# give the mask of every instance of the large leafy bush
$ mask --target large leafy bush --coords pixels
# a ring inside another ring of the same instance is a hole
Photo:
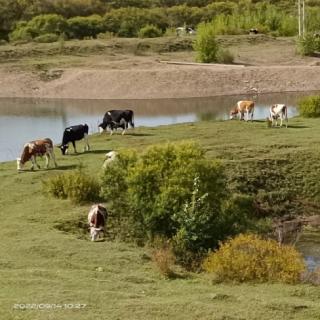
[[[241,209],[237,202],[229,195],[226,185],[224,170],[219,162],[206,159],[204,150],[197,144],[188,142],[177,144],[169,144],[153,146],[140,155],[120,152],[118,159],[109,165],[104,172],[102,178],[102,194],[106,201],[110,200],[110,207],[116,217],[122,222],[126,223],[126,231],[137,238],[146,240],[153,239],[159,235],[173,240],[174,249],[180,256],[187,252],[202,252],[217,245],[218,241],[236,233],[245,225],[247,212]]]
[[[66,28],[66,20],[62,16],[55,14],[46,14],[40,15],[35,17],[28,22],[21,22],[16,25],[16,27],[10,35],[10,40],[14,41],[19,40],[30,40],[39,36],[49,34],[54,34],[59,35],[63,33]]]
[[[294,247],[288,246],[280,246],[275,240],[265,240],[255,235],[239,235],[236,238],[229,240],[222,244],[218,251],[211,253],[204,261],[203,266],[206,271],[215,274],[217,280],[222,281],[229,280],[242,282],[251,280],[260,282],[273,281],[278,281],[288,283],[294,283],[299,281],[300,277],[305,269],[305,265],[301,256]]]
[[[304,98],[301,99],[298,104],[299,106],[299,111],[300,115],[304,117],[311,118],[320,117],[320,96],[315,95],[313,96],[308,96]]]
[[[85,37],[91,37],[96,38],[97,34],[101,33],[101,32],[105,31],[102,17],[98,15],[90,15],[92,16],[84,17],[74,17],[67,20],[67,33],[69,38],[83,39]]]

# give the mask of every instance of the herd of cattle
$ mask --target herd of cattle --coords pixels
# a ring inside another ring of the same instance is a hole
[[[22,170],[25,163],[30,160],[32,163],[31,170],[33,170],[35,165],[40,168],[36,160],[37,156],[45,156],[46,160],[45,168],[48,168],[50,159],[56,168],[57,166],[53,149],[54,147],[52,140],[48,138],[36,140],[26,143],[23,148],[20,158],[17,158],[17,167],[18,171]],[[109,128],[111,136],[114,130],[121,128],[124,134],[129,125],[134,129],[134,112],[131,110],[110,110],[105,113],[102,123],[98,125],[100,133]],[[75,153],[77,153],[75,142],[84,139],[85,143],[85,150],[90,150],[88,139],[89,128],[86,124],[67,127],[64,131],[60,147],[63,156],[68,152],[69,143],[72,143]],[[104,232],[105,224],[107,217],[107,210],[102,204],[96,204],[91,207],[88,216],[88,224],[89,224],[91,240],[94,241],[98,239],[100,234]],[[237,116],[240,120],[253,121],[254,107],[254,101],[244,100],[237,102],[235,106],[230,112],[230,120]],[[278,119],[280,119],[280,128],[283,124],[284,119],[286,122],[286,128],[288,124],[287,107],[283,104],[275,104],[270,107],[268,120],[271,124],[277,126]],[[103,167],[106,168],[110,162],[114,161],[117,155],[116,151],[110,151],[105,156],[105,161]]]

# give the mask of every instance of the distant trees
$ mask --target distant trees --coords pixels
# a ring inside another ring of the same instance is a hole
[[[35,38],[30,30],[30,22],[38,16],[51,15],[57,15],[65,18],[65,29],[60,31],[72,38],[94,37],[101,32],[110,32],[118,36],[129,37],[136,37],[140,29],[148,25],[153,25],[165,33],[166,28],[173,28],[185,25],[194,27],[203,22],[213,22],[217,34],[236,34],[247,33],[249,28],[255,27],[264,32],[271,32],[275,35],[291,36],[297,34],[297,21],[293,4],[293,0],[274,1],[244,0],[240,1],[178,0],[29,0],[0,0],[0,38],[7,38],[9,33],[13,34],[10,38],[28,37]],[[320,27],[319,10],[315,7],[308,7],[307,31],[318,31]],[[309,3],[316,5],[314,1]],[[39,30],[38,35],[43,33]]]

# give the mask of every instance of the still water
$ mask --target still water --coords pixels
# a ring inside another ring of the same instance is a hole
[[[254,119],[267,118],[269,106],[274,103],[283,103],[287,105],[289,118],[296,115],[297,111],[296,107],[298,99],[311,93],[280,93],[255,96],[225,96],[205,98],[139,100],[108,100],[28,99],[14,99],[0,98],[0,162],[12,160],[18,156],[25,142],[44,137],[50,137],[56,145],[61,141],[64,128],[71,125],[87,123],[90,129],[90,134],[98,131],[97,127],[106,111],[112,109],[124,109],[129,108],[135,111],[135,126],[154,126],[213,119],[220,120],[226,120],[230,109],[238,100],[253,99],[256,103]]]

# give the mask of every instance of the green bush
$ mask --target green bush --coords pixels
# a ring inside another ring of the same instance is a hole
[[[320,96],[313,95],[315,96],[310,96],[303,98],[298,102],[299,110],[300,115],[304,117],[311,118],[320,117]]]
[[[236,234],[246,228],[248,212],[247,207],[242,205],[239,196],[231,198],[227,190],[223,166],[218,162],[206,159],[204,150],[197,144],[190,142],[183,143],[159,145],[148,148],[144,153],[139,156],[132,151],[120,152],[117,161],[112,162],[103,173],[102,180],[102,196],[109,201],[113,214],[124,224],[125,232],[138,239],[146,240],[161,236],[171,239],[179,261],[183,260],[190,253],[198,253],[217,246],[218,242],[228,236]]]
[[[92,16],[84,17],[74,17],[67,20],[67,33],[69,38],[83,39],[86,37],[91,37],[96,38],[98,34],[104,31],[105,31],[102,17],[98,15],[90,15]]]
[[[41,36],[36,37],[33,39],[35,42],[44,43],[50,43],[55,42],[59,40],[59,36],[56,34],[48,33],[50,34],[39,35]]]
[[[207,258],[204,260],[203,267],[207,272],[214,273],[217,281],[237,281],[241,282],[248,281],[266,282],[271,281],[277,281],[287,283],[295,283],[299,281],[302,274],[305,270],[305,265],[301,254],[297,252],[295,248],[290,246],[280,246],[275,240],[264,240],[255,235],[240,235],[235,238],[227,241],[221,245],[218,251],[209,254]]]
[[[100,184],[96,180],[88,174],[84,173],[82,169],[79,169],[73,172],[59,175],[52,177],[45,181],[43,181],[43,189],[45,193],[61,199],[68,199],[75,203],[82,203],[94,201],[98,201],[100,199],[99,195],[100,191]]]
[[[194,49],[197,53],[197,61],[202,62],[208,63],[213,62],[217,62],[217,58],[219,49],[219,45],[215,37],[215,30],[213,25],[208,23],[201,23],[197,29],[197,33],[196,40],[194,44]]]
[[[304,36],[299,38],[298,40],[297,49],[298,51],[301,55],[310,56],[314,55],[315,53],[320,51],[320,37],[317,36],[313,34],[309,33]]]
[[[141,38],[150,38],[161,37],[162,35],[162,31],[157,27],[153,25],[147,25],[145,26],[139,30],[138,36]]]
[[[44,15],[40,15],[35,17],[28,22],[25,21],[19,22],[9,36],[10,40],[13,41],[22,40],[26,40],[30,41],[34,38],[44,35],[50,34],[54,34],[59,35],[63,33],[66,28],[66,20],[62,16],[55,14],[48,14]]]

